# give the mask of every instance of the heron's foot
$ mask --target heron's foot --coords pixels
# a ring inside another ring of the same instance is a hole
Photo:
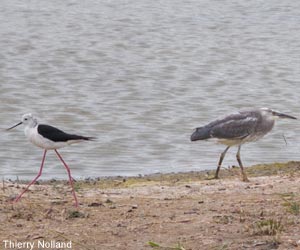
[[[213,176],[209,176],[205,179],[208,180],[214,180],[219,179],[219,177],[215,175]]]
[[[245,182],[250,182],[250,181],[247,177],[246,175],[243,175],[242,181]]]

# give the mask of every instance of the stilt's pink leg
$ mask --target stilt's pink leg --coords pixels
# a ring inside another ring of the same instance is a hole
[[[69,180],[72,190],[73,196],[75,200],[75,206],[78,207],[78,203],[74,188],[73,183],[73,178],[72,178],[70,169],[61,156],[55,148],[55,151],[57,155],[64,165],[67,170],[69,178]]]
[[[38,175],[33,179],[22,193],[16,198],[15,198],[14,202],[18,202],[19,200],[22,196],[29,188],[32,184],[34,184],[41,175],[42,173],[44,163],[47,151],[48,150],[44,150],[44,152],[43,156],[42,161]]]

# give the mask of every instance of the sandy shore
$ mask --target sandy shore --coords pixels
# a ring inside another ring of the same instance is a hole
[[[260,165],[247,168],[247,172],[251,181],[247,184],[239,180],[239,169],[221,170],[221,180],[207,180],[212,172],[196,172],[147,176],[132,178],[110,178],[75,182],[80,205],[79,209],[74,209],[72,197],[67,182],[52,181],[33,186],[17,204],[10,203],[12,198],[26,185],[12,182],[3,182],[0,186],[0,249],[19,249],[6,246],[12,242],[31,243],[35,244],[33,249],[48,249],[50,248],[37,248],[37,244],[52,244],[51,249],[96,250],[120,249],[129,250],[151,249],[198,250],[226,250],[257,249],[261,250],[274,249],[300,249],[300,162],[291,162],[283,164]]]

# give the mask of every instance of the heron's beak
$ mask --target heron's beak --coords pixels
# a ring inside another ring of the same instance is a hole
[[[7,130],[7,131],[12,129],[22,124],[22,122],[19,122],[19,123],[5,130]]]
[[[274,115],[280,118],[281,118],[296,119],[298,118],[289,115],[277,112],[274,112]]]

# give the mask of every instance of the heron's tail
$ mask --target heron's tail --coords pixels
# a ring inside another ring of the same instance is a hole
[[[210,129],[206,127],[198,127],[198,129],[197,127],[191,136],[191,141],[203,140],[208,139],[211,137],[210,134]]]

